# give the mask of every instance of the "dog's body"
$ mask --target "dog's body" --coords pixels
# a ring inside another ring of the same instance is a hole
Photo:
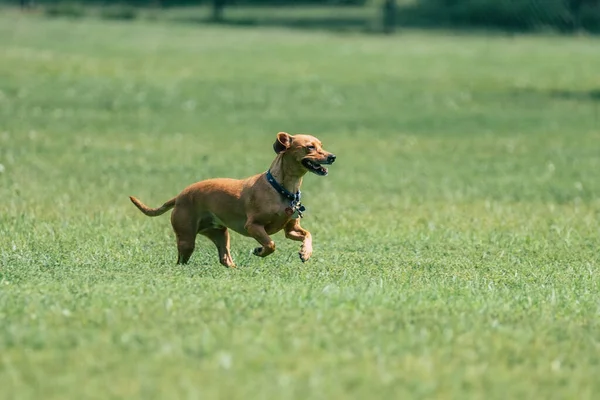
[[[303,176],[309,171],[322,176],[327,175],[327,169],[321,165],[335,162],[335,155],[324,151],[320,141],[313,136],[305,135],[292,136],[284,132],[279,132],[273,147],[277,155],[269,170],[276,183],[270,183],[265,172],[242,180],[226,178],[207,179],[193,184],[184,189],[179,195],[155,209],[150,209],[133,196],[129,198],[147,216],[158,216],[172,208],[171,222],[177,239],[178,255],[178,264],[186,264],[194,251],[196,234],[201,234],[209,238],[217,247],[221,264],[230,267],[236,267],[230,255],[230,239],[228,229],[257,240],[261,246],[254,249],[254,254],[263,257],[267,256],[275,251],[275,244],[269,236],[283,229],[287,238],[303,242],[299,254],[302,261],[307,261],[312,253],[312,241],[311,234],[300,226],[298,215],[299,202],[284,196],[299,192]],[[275,188],[277,184],[283,188],[279,191]]]

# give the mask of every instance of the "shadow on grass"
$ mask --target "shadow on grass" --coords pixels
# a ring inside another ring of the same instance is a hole
[[[368,18],[354,17],[346,17],[342,18],[330,17],[286,18],[230,18],[220,21],[216,21],[209,18],[191,17],[179,18],[175,21],[187,23],[204,24],[233,27],[265,27],[328,31],[339,33],[349,33],[353,32],[360,33],[376,33],[382,31],[373,26],[373,21]]]
[[[580,91],[564,90],[552,90],[548,91],[549,95],[554,98],[557,98],[571,100],[585,101],[600,102],[600,89],[595,89],[591,90]]]
[[[182,23],[216,25],[231,27],[267,27],[322,31],[344,33],[383,34],[382,21],[379,15],[365,13],[365,16],[292,16],[276,16],[254,17],[232,16],[219,21],[214,20],[208,17],[185,17],[173,18],[172,21]],[[477,24],[457,24],[445,21],[436,21],[417,19],[411,19],[410,14],[403,14],[396,18],[395,32],[400,33],[404,30],[417,30],[463,34],[490,34],[515,35],[540,31],[537,29],[516,26],[512,27]],[[565,34],[574,33],[555,29],[549,30]],[[584,31],[589,34],[598,33],[593,31]]]
[[[600,102],[600,89],[580,90],[552,89],[524,88],[513,91],[515,95],[535,95],[553,98],[554,99],[568,100],[586,102]]]

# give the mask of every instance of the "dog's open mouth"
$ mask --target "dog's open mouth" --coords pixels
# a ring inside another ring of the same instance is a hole
[[[313,160],[310,160],[306,158],[302,160],[302,165],[309,171],[321,176],[326,176],[328,173],[328,169],[324,167],[319,163]]]

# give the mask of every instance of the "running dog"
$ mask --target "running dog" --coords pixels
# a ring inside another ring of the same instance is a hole
[[[319,139],[309,135],[291,135],[284,132],[279,132],[273,145],[276,156],[268,171],[244,179],[216,178],[200,181],[187,187],[178,195],[157,208],[150,208],[131,195],[130,200],[147,216],[159,216],[172,208],[171,223],[176,236],[178,253],[177,264],[187,264],[194,251],[196,234],[201,234],[210,239],[218,249],[220,263],[226,267],[235,268],[230,252],[230,242],[229,229],[242,235],[254,238],[260,245],[252,253],[263,258],[275,252],[275,244],[270,236],[284,229],[286,238],[302,242],[299,254],[301,260],[305,262],[312,256],[312,238],[310,232],[300,227],[300,219],[305,208],[300,201],[301,194],[300,189],[304,175],[308,172],[324,177],[329,173],[325,165],[331,165],[337,156],[324,150]]]

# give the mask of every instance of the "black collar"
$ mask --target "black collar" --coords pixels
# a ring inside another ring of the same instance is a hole
[[[293,205],[301,203],[300,202],[301,197],[301,193],[302,192],[298,191],[294,194],[289,191],[276,181],[269,169],[266,173],[266,178],[273,188],[290,201]]]

